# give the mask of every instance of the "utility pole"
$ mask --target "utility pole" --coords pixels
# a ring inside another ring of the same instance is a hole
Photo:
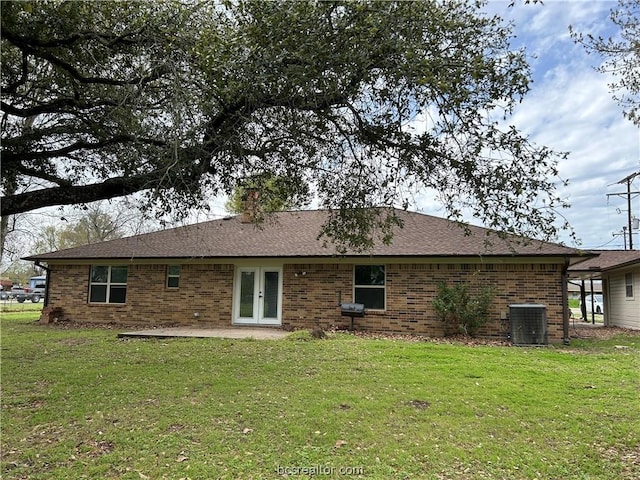
[[[628,233],[629,237],[629,249],[633,251],[633,218],[631,209],[631,205],[632,195],[640,194],[640,191],[631,192],[631,185],[632,181],[636,176],[640,176],[640,171],[638,171],[629,175],[616,183],[617,184],[627,184],[627,191],[622,193],[617,193],[607,194],[607,198],[613,195],[622,197],[626,197],[627,201],[627,205],[628,225],[625,229]],[[626,251],[626,244],[625,249]]]

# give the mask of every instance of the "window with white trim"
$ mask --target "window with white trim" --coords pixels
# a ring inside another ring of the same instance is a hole
[[[385,296],[386,298],[386,288],[385,265],[355,265],[354,270],[354,302],[364,304],[366,309],[384,310],[386,305]]]
[[[626,298],[634,298],[633,285],[633,273],[626,273],[625,276],[625,290]]]
[[[166,284],[167,288],[178,288],[180,279],[180,265],[167,265],[167,280]]]
[[[89,291],[89,303],[106,303],[121,304],[125,303],[127,286],[128,266],[123,266],[92,265],[91,269]]]

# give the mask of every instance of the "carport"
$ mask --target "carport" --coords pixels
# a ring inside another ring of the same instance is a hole
[[[602,283],[602,291],[604,307],[604,326],[620,326],[628,328],[640,328],[640,309],[638,305],[640,289],[640,250],[596,250],[589,253],[598,255],[569,267],[567,272],[569,282],[581,286],[582,313],[583,319],[588,321],[585,306],[585,298],[588,289],[592,291],[594,282],[599,279]],[[592,307],[591,322],[595,324],[595,315]]]
[[[596,324],[595,317],[595,309],[593,299],[595,294],[602,292],[605,306],[603,314],[604,316],[604,322],[606,325],[606,315],[608,310],[607,301],[607,296],[604,294],[605,290],[605,286],[602,280],[601,272],[599,267],[595,265],[590,266],[591,263],[598,260],[598,256],[573,266],[568,269],[568,282],[573,285],[577,286],[580,290],[580,303],[582,320],[586,322],[590,320],[592,324]],[[590,319],[588,318],[586,300],[586,295],[591,295],[591,312]],[[599,290],[595,284],[596,281],[601,282]]]

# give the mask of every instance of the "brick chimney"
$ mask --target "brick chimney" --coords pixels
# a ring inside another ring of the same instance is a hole
[[[243,200],[243,211],[241,215],[240,219],[242,223],[253,223],[256,219],[258,215],[259,211],[259,191],[254,188],[247,188]]]

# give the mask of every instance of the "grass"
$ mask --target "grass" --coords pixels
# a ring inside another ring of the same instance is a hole
[[[42,309],[44,305],[42,301],[38,303],[34,303],[30,301],[26,301],[22,303],[20,303],[12,299],[10,300],[0,300],[0,313],[19,312],[27,312],[31,314],[37,311],[39,313]]]
[[[416,478],[451,479],[532,479],[536,478],[631,479],[640,477],[640,418],[639,389],[640,339],[623,335],[611,341],[580,341],[568,347],[530,348],[461,345],[366,339],[340,333],[320,341],[303,334],[277,341],[206,339],[117,339],[113,329],[65,329],[34,324],[37,313],[2,314],[2,479],[106,478],[111,479],[264,479],[294,477],[393,479]]]

